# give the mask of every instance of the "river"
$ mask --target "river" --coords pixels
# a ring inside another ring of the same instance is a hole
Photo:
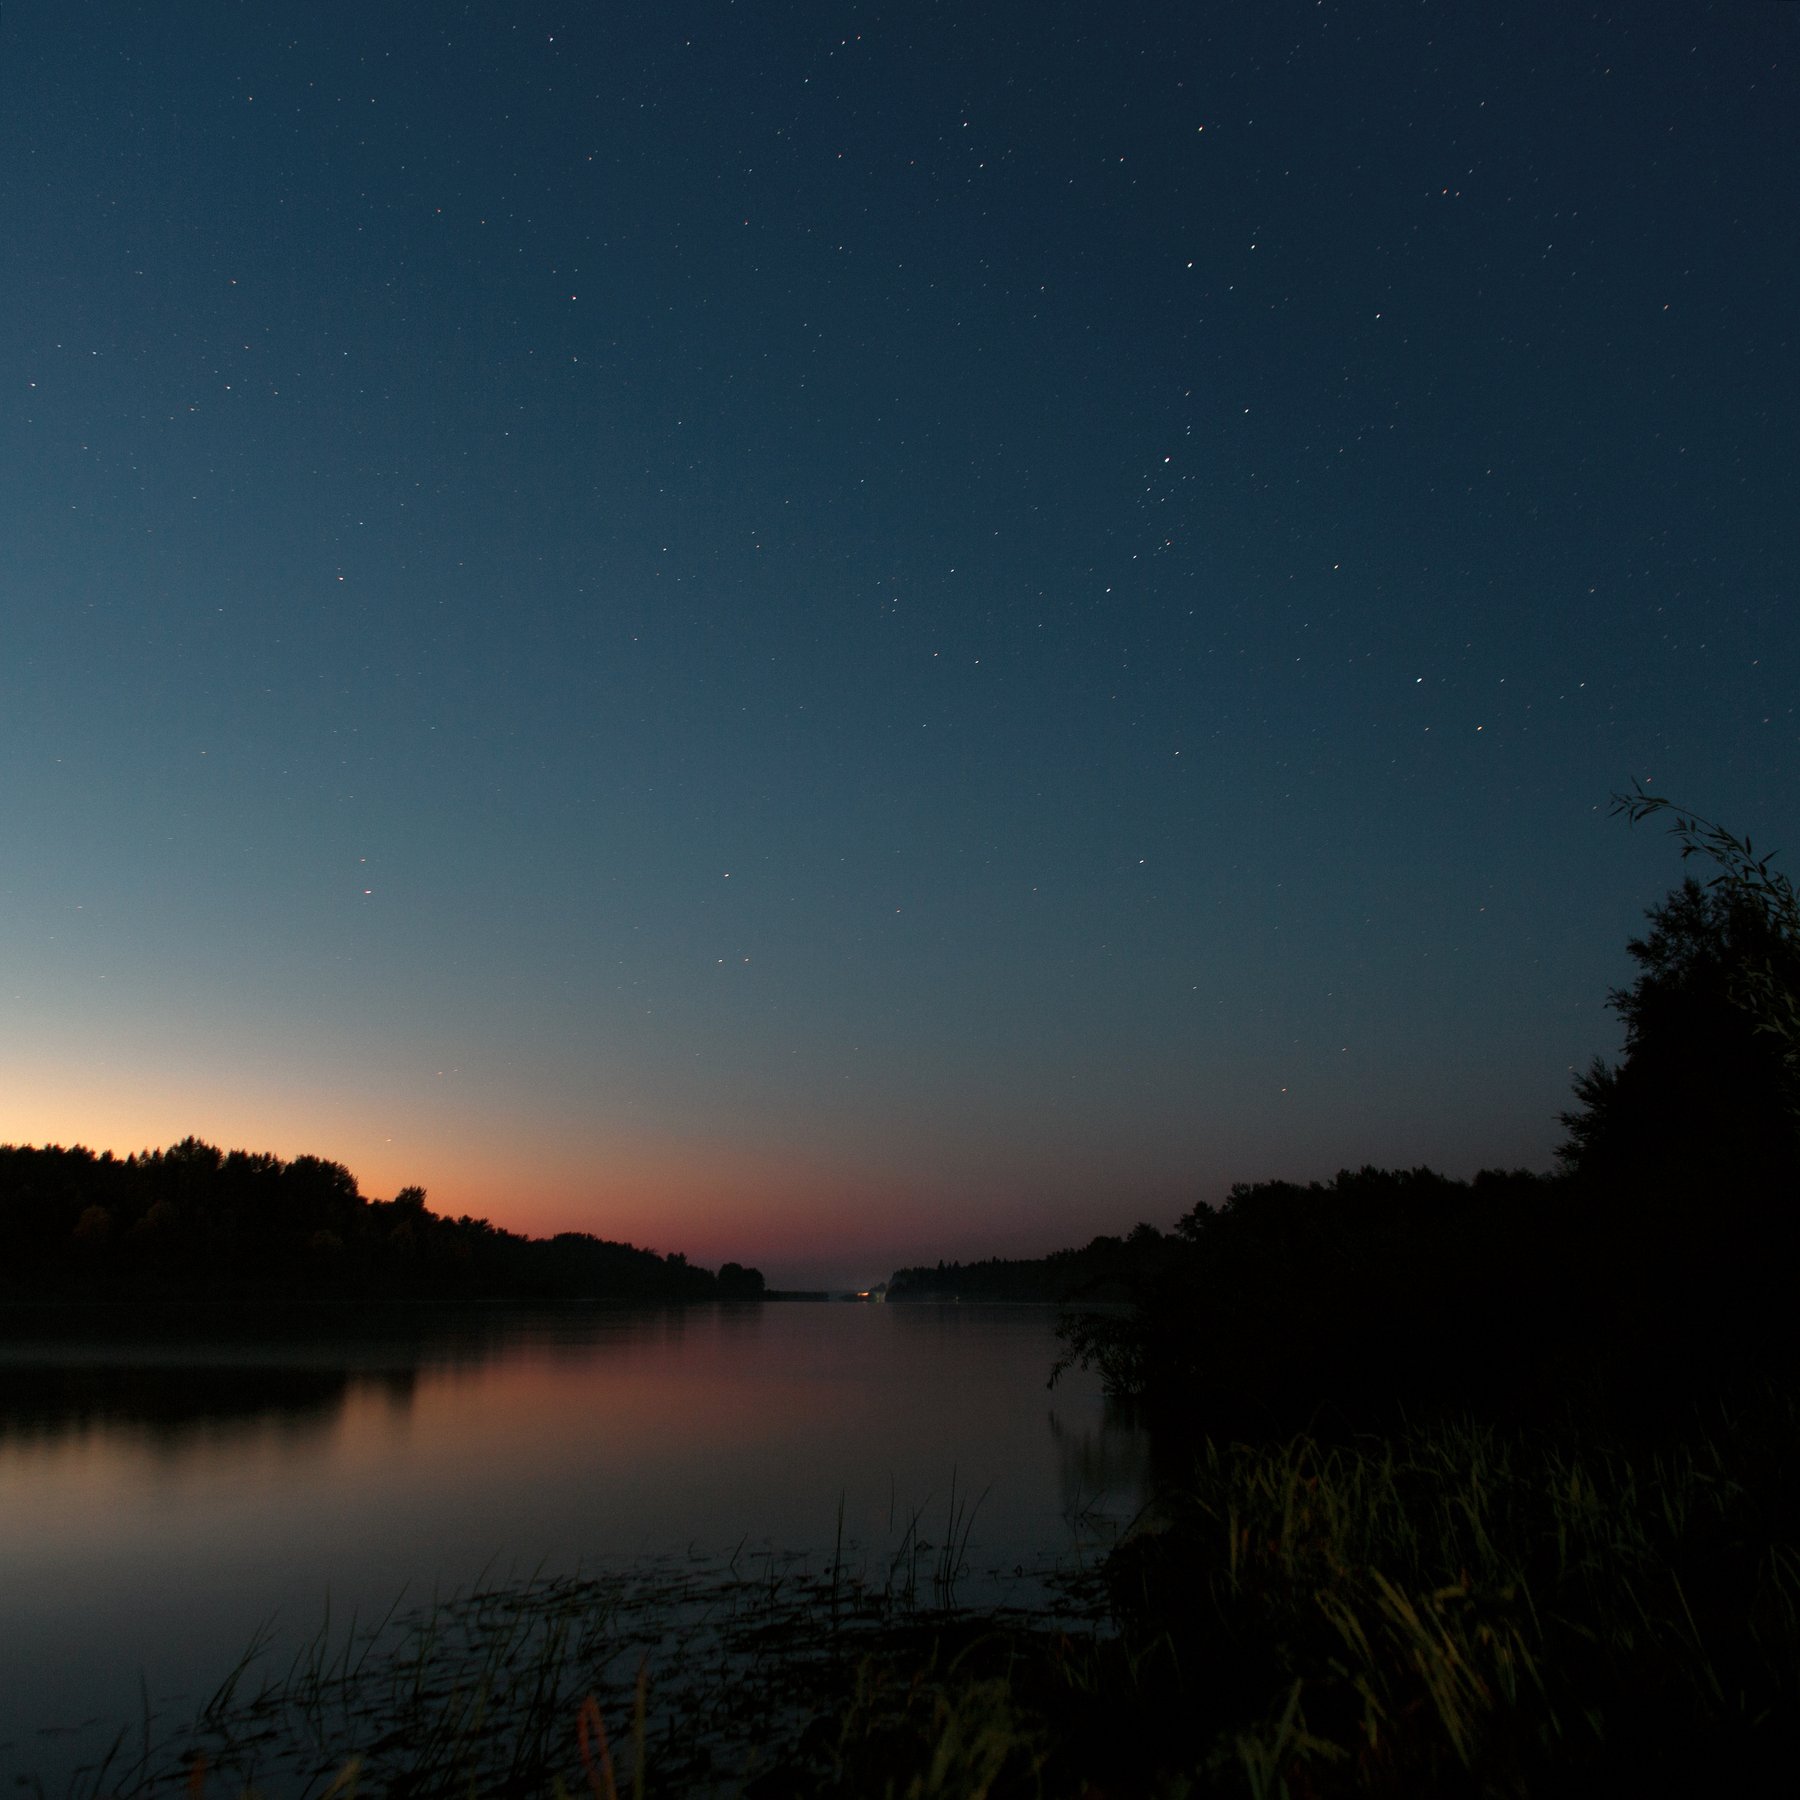
[[[378,1616],[399,1600],[551,1575],[745,1551],[883,1561],[903,1546],[965,1536],[958,1599],[1025,1601],[1038,1572],[1096,1557],[1138,1509],[1147,1477],[1147,1444],[1134,1428],[1110,1416],[1091,1375],[1045,1384],[1056,1350],[1051,1309],[984,1305],[768,1303],[637,1311],[605,1308],[376,1318],[311,1327],[187,1320],[181,1329],[0,1340],[0,1775],[38,1775],[52,1793],[147,1706],[160,1723],[189,1713],[266,1627],[274,1657],[333,1618]]]

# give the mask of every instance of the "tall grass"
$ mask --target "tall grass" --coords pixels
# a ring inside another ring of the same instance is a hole
[[[148,1717],[135,1763],[94,1773],[88,1795],[364,1795],[613,1799],[689,1794],[939,1800],[1226,1794],[1301,1800],[1368,1794],[1489,1795],[1642,1791],[1732,1792],[1755,1770],[1786,1764],[1800,1719],[1800,1417],[1790,1400],[1654,1442],[1442,1422],[1375,1438],[1205,1445],[1105,1567],[1106,1615],[1075,1593],[1058,1614],[949,1606],[975,1510],[952,1489],[941,1544],[926,1544],[914,1511],[898,1554],[859,1567],[839,1531],[825,1566],[771,1556],[656,1568],[631,1579],[540,1581],[470,1593],[341,1637],[326,1629],[274,1674],[263,1640],[187,1731],[153,1745]]]
[[[445,1596],[363,1626],[330,1620],[283,1660],[275,1657],[276,1634],[265,1626],[192,1719],[174,1728],[146,1716],[67,1788],[68,1800],[148,1800],[149,1796],[322,1800],[350,1794],[403,1796],[407,1799],[765,1793],[813,1791],[856,1761],[858,1744],[915,1739],[967,1683],[949,1641],[997,1625],[1000,1614],[961,1614],[948,1602],[967,1561],[974,1508],[953,1489],[940,1545],[921,1536],[922,1507],[912,1513],[900,1553],[870,1560],[845,1538],[841,1513],[828,1559],[765,1552],[658,1562],[618,1576],[535,1578]],[[965,1753],[944,1753],[928,1793],[963,1791],[957,1771],[997,1752],[994,1730],[972,1724]],[[1081,1630],[1103,1610],[1096,1586],[1069,1582],[1063,1623]]]
[[[1696,1760],[1716,1771],[1773,1750],[1800,1711],[1800,1579],[1789,1476],[1796,1425],[1791,1402],[1751,1425],[1724,1419],[1719,1432],[1652,1449],[1456,1424],[1334,1446],[1301,1436],[1280,1444],[1205,1446],[1186,1490],[1171,1496],[1160,1523],[1113,1559],[1114,1595],[1136,1638],[1178,1660],[1199,1707],[1205,1766],[1235,1760],[1253,1795],[1393,1791],[1521,1792],[1556,1775]]]

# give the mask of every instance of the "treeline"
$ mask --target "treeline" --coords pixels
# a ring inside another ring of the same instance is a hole
[[[1722,872],[1705,885],[1690,878],[1647,914],[1649,929],[1626,946],[1638,974],[1610,998],[1626,1029],[1623,1057],[1578,1076],[1556,1175],[1487,1171],[1466,1184],[1423,1169],[1343,1171],[1328,1183],[1238,1185],[1220,1207],[1197,1206],[1178,1222],[1134,1281],[1130,1310],[1079,1315],[1065,1326],[1066,1360],[1100,1368],[1109,1386],[1200,1432],[1260,1436],[1302,1429],[1383,1427],[1426,1410],[1525,1421],[1580,1413],[1653,1421],[1686,1402],[1800,1379],[1800,1003],[1800,908],[1788,883],[1717,826],[1676,818],[1685,853],[1711,858]],[[1636,818],[1670,809],[1643,798],[1619,804]]]
[[[1153,1225],[1141,1222],[1128,1236],[1099,1235],[1083,1247],[1062,1249],[1040,1258],[1018,1259],[993,1258],[971,1263],[938,1261],[937,1265],[902,1268],[892,1273],[887,1288],[887,1300],[973,1300],[1018,1302],[1129,1301],[1158,1269],[1164,1257],[1164,1234]]]
[[[364,1197],[348,1168],[317,1157],[226,1152],[191,1137],[167,1149],[122,1157],[83,1148],[0,1146],[0,1302],[282,1299],[491,1300],[754,1298],[764,1291],[761,1273],[729,1262],[716,1274],[685,1260],[579,1232],[533,1239],[466,1215],[454,1219],[429,1210],[423,1188],[406,1188],[387,1202]]]
[[[1424,1169],[1342,1171],[1329,1182],[1249,1184],[1179,1220],[1128,1308],[1073,1316],[1065,1346],[1152,1413],[1163,1470],[1153,1529],[1132,1533],[1105,1565],[1120,1653],[1104,1716],[1107,1785],[1141,1792],[1210,1790],[1236,1764],[1247,1792],[1315,1796],[1728,1792],[1778,1764],[1800,1718],[1800,1611],[1794,1603],[1800,1512],[1800,900],[1765,858],[1706,820],[1673,816],[1683,852],[1718,872],[1670,893],[1627,947],[1635,977],[1610,997],[1624,1028],[1623,1055],[1577,1076],[1555,1175],[1486,1173],[1465,1184]],[[1635,820],[1674,810],[1642,794],[1619,803]],[[1118,1744],[1146,1763],[1121,1775]]]
[[[1450,1405],[1501,1415],[1580,1383],[1585,1372],[1565,1363],[1567,1321],[1596,1314],[1587,1247],[1577,1247],[1576,1210],[1567,1179],[1521,1171],[1484,1171],[1467,1183],[1423,1167],[1394,1171],[1366,1166],[1323,1182],[1238,1184],[1219,1208],[1198,1204],[1158,1241],[1155,1262],[1135,1280],[1129,1311],[1078,1315],[1063,1329],[1071,1358],[1095,1364],[1113,1391],[1145,1397],[1163,1415],[1185,1409],[1198,1429],[1253,1436]]]

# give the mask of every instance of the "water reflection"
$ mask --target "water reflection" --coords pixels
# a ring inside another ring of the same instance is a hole
[[[51,1442],[103,1428],[138,1430],[169,1451],[198,1436],[261,1431],[271,1425],[300,1438],[328,1431],[357,1379],[385,1388],[393,1402],[409,1403],[417,1377],[414,1370],[393,1370],[358,1379],[346,1370],[221,1365],[180,1369],[102,1364],[57,1367],[0,1365],[0,1439]]]
[[[909,1529],[940,1543],[957,1507],[970,1525],[968,1599],[978,1601],[1047,1559],[1088,1559],[1138,1509],[1147,1453],[1135,1429],[1075,1379],[1044,1391],[1056,1348],[1051,1314],[1021,1307],[791,1305],[361,1315],[324,1334],[279,1320],[256,1332],[240,1316],[205,1320],[178,1336],[136,1321],[98,1335],[18,1334],[0,1345],[0,1644],[0,1774],[36,1765],[37,1727],[74,1717],[134,1717],[141,1674],[159,1710],[215,1682],[271,1616],[288,1643],[311,1637],[323,1614],[378,1616],[397,1599],[546,1573],[634,1566],[644,1558],[763,1548],[804,1557],[831,1554],[841,1518],[845,1550],[883,1571]]]
[[[1107,1518],[1128,1522],[1149,1492],[1152,1472],[1151,1446],[1129,1407],[1107,1402],[1097,1423],[1067,1424],[1053,1412],[1048,1417],[1049,1432],[1056,1451],[1059,1493],[1064,1514],[1073,1521]]]
[[[327,1433],[359,1394],[375,1394],[392,1410],[410,1408],[422,1380],[436,1372],[477,1370],[530,1347],[563,1362],[588,1362],[599,1352],[624,1349],[634,1338],[666,1343],[683,1332],[683,1309],[572,1308],[519,1311],[493,1309],[364,1311],[353,1317],[314,1313],[254,1322],[238,1309],[175,1319],[157,1315],[79,1317],[0,1341],[0,1443],[28,1439],[46,1443],[104,1428],[141,1433],[172,1451],[193,1438],[273,1430],[298,1436]],[[757,1312],[756,1307],[717,1308],[722,1320]]]

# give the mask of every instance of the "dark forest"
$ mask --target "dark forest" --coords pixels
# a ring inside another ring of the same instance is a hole
[[[192,1137],[168,1148],[122,1157],[80,1148],[0,1146],[0,1301],[419,1301],[756,1298],[764,1290],[761,1273],[730,1262],[715,1274],[674,1253],[665,1255],[580,1232],[533,1239],[466,1215],[453,1220],[429,1210],[424,1189],[407,1187],[387,1202],[364,1197],[346,1167],[310,1154],[292,1159],[217,1148]]]

